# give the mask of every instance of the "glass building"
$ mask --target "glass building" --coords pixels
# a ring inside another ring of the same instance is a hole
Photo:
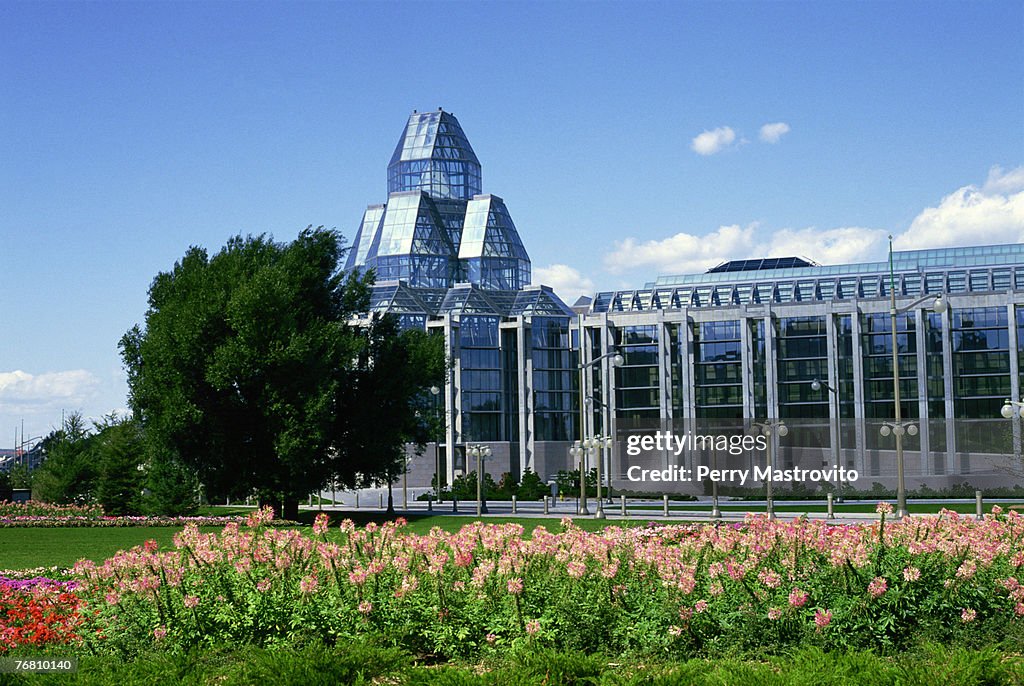
[[[583,319],[584,360],[619,348],[627,362],[609,377],[616,391],[606,394],[606,406],[587,420],[588,426],[608,427],[617,437],[662,426],[678,432],[719,433],[733,429],[749,432],[754,421],[783,420],[791,430],[786,438],[776,438],[777,468],[842,465],[859,471],[858,489],[869,489],[876,482],[893,488],[896,476],[895,438],[879,430],[895,417],[893,349],[896,345],[901,418],[914,424],[916,434],[903,436],[907,486],[940,488],[964,481],[978,487],[1021,484],[1021,420],[1005,420],[999,412],[1007,399],[1020,400],[1024,355],[1024,245],[1016,244],[894,252],[891,275],[889,262],[823,266],[797,257],[731,261],[703,273],[661,277],[639,289],[598,293]],[[702,455],[685,453],[679,457],[664,455],[664,464],[699,465]],[[732,458],[731,466],[751,466],[762,454]],[[612,460],[611,478],[622,486],[622,463]],[[896,297],[895,333],[890,312],[891,284]],[[943,312],[932,311],[938,295],[947,305]]]
[[[783,420],[790,435],[776,439],[776,468],[842,465],[859,471],[858,489],[896,485],[895,440],[879,430],[895,417],[893,350],[896,346],[901,417],[918,430],[903,439],[907,486],[940,488],[965,481],[977,487],[1012,484],[1021,456],[1022,420],[1004,420],[999,413],[1006,399],[1020,400],[1024,368],[1024,244],[894,252],[890,262],[822,266],[798,257],[730,261],[701,274],[663,276],[635,290],[601,292],[576,308],[567,307],[549,287],[531,285],[531,263],[505,201],[483,192],[480,163],[455,115],[440,110],[411,114],[389,164],[387,202],[366,207],[346,267],[376,270],[371,310],[396,314],[405,327],[423,328],[444,337],[452,366],[437,405],[445,420],[445,435],[412,462],[410,484],[429,485],[440,454],[445,482],[477,465],[464,463],[465,445],[486,442],[494,453],[487,468],[494,475],[531,469],[545,480],[572,466],[568,450],[574,439],[601,433],[618,439],[604,456],[605,476],[618,488],[640,490],[625,480],[624,442],[630,434],[670,429],[675,433],[750,434],[754,422]],[[706,452],[686,450],[675,456],[666,451],[652,465],[693,467],[707,459]],[[765,453],[728,456],[722,467],[752,467]],[[899,312],[894,325],[890,312],[891,284]],[[948,305],[941,313],[931,310],[936,295]],[[674,490],[704,491],[706,484],[693,483]],[[608,360],[617,351],[624,363],[616,368]]]
[[[444,337],[451,362],[450,374],[438,399],[438,413],[444,413],[445,436],[413,461],[409,483],[426,486],[432,480],[436,455],[440,455],[445,482],[477,466],[465,464],[465,445],[486,442],[494,452],[486,470],[498,477],[505,471],[519,475],[527,468],[544,476],[566,467],[568,441],[576,434],[574,381],[577,357],[570,339],[574,313],[546,286],[531,286],[531,263],[504,199],[482,192],[481,164],[454,114],[441,110],[429,112],[412,112],[389,164],[387,203],[367,206],[348,256],[346,270],[375,270],[376,282],[371,295],[371,311],[396,314],[404,327],[424,328]]]

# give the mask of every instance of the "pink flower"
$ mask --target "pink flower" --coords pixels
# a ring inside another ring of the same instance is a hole
[[[199,604],[199,597],[192,595],[184,596],[183,603],[186,608],[196,608]]]
[[[781,576],[773,570],[765,569],[758,572],[758,578],[767,588],[777,588],[781,583]]]
[[[790,593],[788,599],[789,599],[789,603],[792,607],[797,608],[802,607],[808,601],[808,594],[804,591],[798,588],[794,588]]]
[[[520,595],[523,591],[523,580],[520,578],[512,578],[507,583],[507,589],[509,594],[514,595]]]
[[[329,515],[325,513],[319,513],[316,517],[313,526],[313,534],[319,536],[327,533],[329,525]]]
[[[684,633],[684,629],[678,626],[673,625],[669,628],[668,632],[671,636],[676,637],[680,636]]]
[[[893,508],[891,504],[884,501],[882,501],[877,504],[876,509],[876,513],[883,514],[893,514]]]
[[[973,609],[963,609],[961,615],[961,621],[964,623],[968,623],[973,622],[976,618],[976,611]]]
[[[820,609],[815,612],[814,621],[819,630],[828,626],[832,619],[832,614],[830,610],[822,610]]]
[[[907,566],[903,571],[903,577],[905,581],[909,582],[913,582],[919,580],[921,575],[921,571],[917,568],[912,566]]]
[[[165,638],[167,634],[166,628],[162,626],[159,626],[154,629],[153,633],[156,640],[161,640]]]
[[[485,638],[488,645],[495,645],[498,639],[497,635],[492,633],[488,633]]]
[[[532,636],[537,634],[540,630],[540,624],[538,620],[532,620],[527,622],[525,627],[527,634]]]
[[[868,584],[868,592],[873,598],[877,598],[884,594],[887,590],[887,580],[882,577],[876,577]]]
[[[707,610],[708,604],[705,600],[700,600],[695,603],[694,608],[695,613],[702,613]]]
[[[270,579],[263,579],[256,583],[256,590],[261,593],[265,593],[270,588],[271,584]]]
[[[300,581],[300,591],[304,594],[310,594],[316,591],[318,587],[318,578],[314,575],[310,575],[302,578]]]
[[[773,608],[775,607],[769,609],[768,614],[768,618],[771,620],[778,620],[782,615],[782,610],[779,608]]]
[[[357,608],[360,613],[364,615],[368,615],[372,611],[373,607],[372,603],[368,600],[364,600],[359,603]]]
[[[992,514],[994,515],[998,515],[1002,513],[1004,511],[1002,507],[998,505],[994,505],[991,510]]]
[[[956,574],[956,578],[967,579],[973,577],[977,569],[977,563],[972,560],[966,560],[958,567]]]
[[[567,566],[567,572],[570,577],[578,579],[585,575],[586,569],[586,565],[576,560],[570,561]]]

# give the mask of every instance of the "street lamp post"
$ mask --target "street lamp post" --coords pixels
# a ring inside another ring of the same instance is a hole
[[[482,485],[484,465],[484,460],[490,457],[492,453],[490,446],[478,445],[467,446],[467,454],[477,458],[477,517],[488,513],[486,502],[483,498]]]
[[[894,415],[894,422],[885,422],[879,431],[882,435],[887,436],[891,433],[895,435],[896,443],[897,477],[897,507],[896,518],[902,518],[908,515],[906,503],[905,476],[903,446],[903,434],[908,433],[912,436],[917,434],[917,425],[902,421],[899,376],[897,316],[906,313],[921,303],[934,298],[932,310],[937,313],[943,313],[948,306],[941,294],[924,296],[907,306],[897,309],[892,238],[890,234],[889,239],[890,284],[890,322],[892,341]]]
[[[836,420],[837,424],[836,459],[837,479],[839,479],[839,468],[843,463],[843,459],[841,446],[842,438],[841,399],[839,398],[837,389],[830,386],[828,383],[816,378],[811,383],[811,389],[816,392],[825,389],[836,397],[838,411]],[[842,484],[840,480],[837,497],[838,502],[842,502]]]
[[[584,474],[586,461],[585,462],[586,448],[584,445],[585,439],[582,441],[577,439],[569,449],[570,455],[578,461],[581,486],[580,499],[577,514],[585,516],[590,514],[587,505]]]
[[[441,436],[440,434],[443,429],[438,421],[438,430],[439,434],[435,446],[435,483],[436,499],[439,504],[442,502],[441,491],[440,456],[440,446]],[[430,387],[430,392],[437,402],[441,390],[438,386],[434,385]]]
[[[601,447],[610,450],[614,439],[595,436],[588,441],[586,434],[585,408],[590,406],[592,399],[587,391],[586,370],[601,361],[610,359],[612,366],[621,367],[625,361],[623,355],[616,350],[612,351],[597,357],[585,364],[581,362],[578,366],[580,377],[580,429],[581,441],[575,441],[570,450],[570,455],[579,459],[580,469],[580,504],[578,515],[588,515],[586,488],[586,456],[589,449],[595,449],[598,457],[596,465],[597,471],[597,508],[594,517],[601,519],[605,518],[601,501],[602,468]],[[582,320],[581,318],[579,343],[581,360],[584,346]]]
[[[773,492],[774,448],[773,432],[782,438],[788,434],[789,430],[782,420],[777,420],[767,419],[763,422],[755,422],[753,425],[759,427],[760,431],[768,440],[767,458],[768,478],[766,485],[766,513],[769,519],[775,519]]]
[[[590,439],[592,449],[596,452],[597,476],[597,485],[595,519],[605,519],[606,517],[603,508],[601,468],[602,462],[602,450],[610,451],[614,440],[610,437],[598,435]]]

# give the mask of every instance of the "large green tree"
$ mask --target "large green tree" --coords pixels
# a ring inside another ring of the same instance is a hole
[[[389,318],[364,318],[365,324],[351,323],[368,308],[369,278],[345,274],[338,268],[344,252],[339,234],[322,229],[306,229],[290,244],[277,243],[263,236],[233,239],[212,258],[201,248],[192,247],[170,272],[158,274],[150,289],[145,326],[132,328],[122,339],[121,347],[129,378],[130,401],[155,451],[195,469],[210,493],[241,496],[258,489],[264,502],[284,501],[284,516],[295,517],[299,500],[336,477],[349,486],[368,480],[385,480],[393,471],[398,447],[411,437],[418,377],[400,366],[397,372],[409,386],[390,385],[383,395],[371,379],[384,378],[383,367],[406,364],[415,354]]]

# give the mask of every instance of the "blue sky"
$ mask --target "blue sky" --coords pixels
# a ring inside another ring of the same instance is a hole
[[[366,205],[386,200],[386,165],[410,110],[442,107],[458,116],[483,165],[483,189],[504,197],[533,261],[535,276],[571,301],[582,291],[637,286],[661,274],[703,270],[725,259],[791,253],[828,263],[881,257],[890,232],[903,247],[1022,241],[1024,230],[1024,4],[1013,2],[514,3],[0,3],[0,313],[0,447],[11,445],[23,419],[27,437],[45,434],[60,422],[62,408],[94,417],[126,405],[124,376],[115,345],[124,331],[144,318],[148,284],[195,243],[216,250],[233,234],[266,232],[287,241],[308,224],[336,227],[351,238]]]

